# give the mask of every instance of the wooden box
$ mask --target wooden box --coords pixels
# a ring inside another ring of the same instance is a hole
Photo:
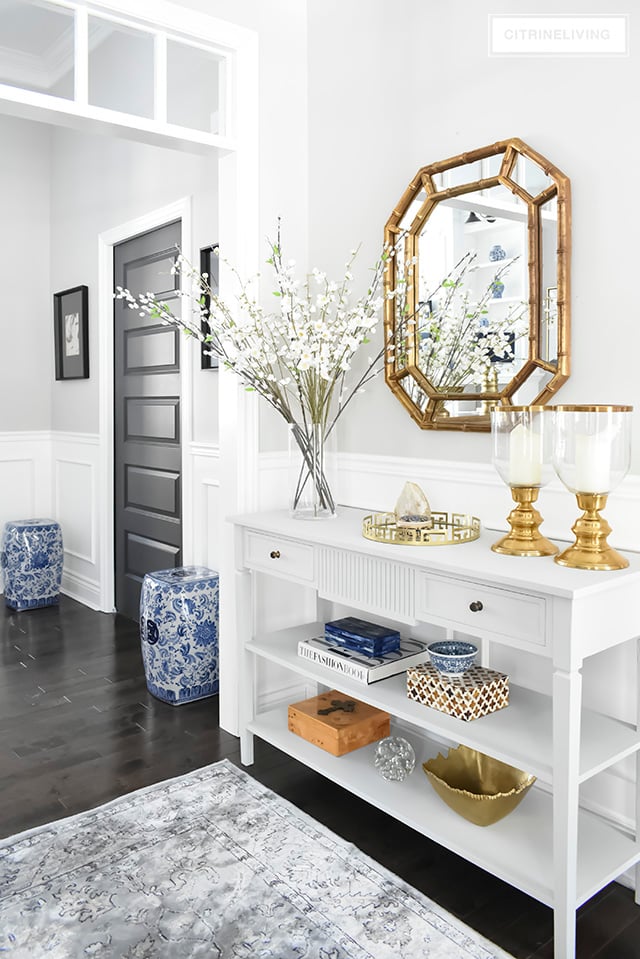
[[[425,663],[407,670],[407,694],[409,698],[465,721],[476,719],[507,706],[509,702],[509,686],[508,675],[479,666],[473,666],[459,676],[453,677],[444,676],[436,667],[429,663]]]
[[[385,712],[335,690],[333,690],[288,706],[288,728],[292,732],[335,756],[340,756],[390,735],[390,715]],[[325,715],[319,715],[318,710],[332,706],[332,701],[356,703],[352,712],[337,709]]]

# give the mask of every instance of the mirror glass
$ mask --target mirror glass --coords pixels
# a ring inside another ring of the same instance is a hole
[[[568,179],[519,140],[511,140],[423,168],[415,176],[387,224],[385,239],[389,251],[385,324],[389,352],[386,369],[386,381],[422,428],[489,429],[491,406],[545,402],[568,377]]]

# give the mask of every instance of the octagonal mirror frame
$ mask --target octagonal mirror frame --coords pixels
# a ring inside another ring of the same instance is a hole
[[[490,431],[490,410],[495,406],[532,404],[544,406],[570,375],[570,180],[556,167],[517,137],[421,167],[407,188],[385,225],[385,245],[389,254],[385,274],[385,341],[387,345],[384,380],[421,428],[472,431]],[[488,376],[462,386],[436,388],[420,367],[420,338],[424,339],[419,320],[424,304],[420,288],[420,240],[430,217],[442,202],[449,200],[463,208],[471,193],[479,197],[497,186],[512,192],[523,211],[523,226],[526,230],[527,298],[521,305],[528,313],[528,325],[521,338],[521,358],[509,381],[499,384],[497,372],[487,364]],[[543,240],[542,223],[545,205],[554,212],[551,219],[556,220],[555,270],[556,290],[543,284]],[[552,313],[555,327],[553,357],[543,355]],[[532,187],[521,174],[527,164],[538,182]],[[481,178],[470,178],[480,170]]]

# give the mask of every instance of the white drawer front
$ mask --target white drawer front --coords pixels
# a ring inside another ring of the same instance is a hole
[[[314,583],[315,579],[314,566],[314,550],[312,546],[270,535],[247,531],[245,535],[245,563],[247,567],[264,571],[273,575]]]
[[[450,625],[480,635],[491,634],[523,643],[541,646],[546,645],[546,607],[544,598],[501,588],[494,588],[420,573],[418,577],[416,616],[428,622],[432,617],[438,621],[447,620]]]
[[[319,549],[318,562],[318,588],[320,597],[354,606],[361,610],[411,624],[415,622],[414,611],[414,569],[377,558],[337,549],[323,547]]]

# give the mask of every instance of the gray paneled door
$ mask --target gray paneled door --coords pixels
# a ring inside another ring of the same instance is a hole
[[[181,566],[182,546],[181,513],[180,359],[180,332],[128,308],[122,300],[114,300],[115,569],[115,604],[118,612],[138,621],[140,591],[145,572]],[[181,240],[181,223],[177,221],[119,244],[114,250],[114,282],[135,294],[150,292],[170,303],[174,312],[180,309],[179,276],[170,272]]]

